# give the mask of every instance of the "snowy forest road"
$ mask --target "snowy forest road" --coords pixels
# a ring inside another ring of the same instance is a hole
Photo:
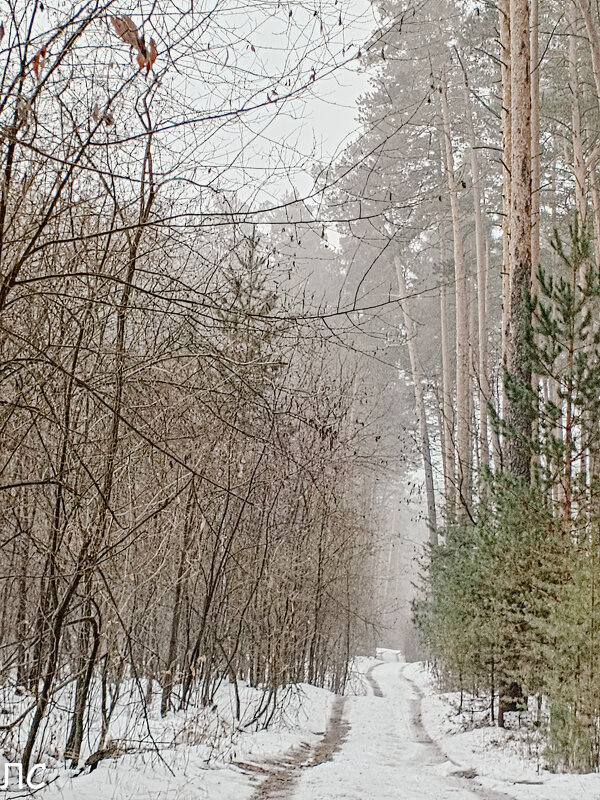
[[[420,720],[420,698],[416,689],[403,673],[404,664],[390,650],[384,654],[385,661],[369,669],[365,676],[370,691],[367,696],[346,696],[344,720],[339,721],[347,726],[343,740],[331,759],[312,768],[302,769],[299,780],[291,791],[280,796],[298,800],[506,800],[506,795],[484,789],[461,773],[460,767],[449,761],[424,730]]]

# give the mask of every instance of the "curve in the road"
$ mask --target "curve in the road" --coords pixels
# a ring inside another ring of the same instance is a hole
[[[376,667],[380,665],[374,663],[368,670],[365,675],[366,680],[372,690],[375,697],[383,697],[383,693],[379,685],[373,676],[373,672]]]

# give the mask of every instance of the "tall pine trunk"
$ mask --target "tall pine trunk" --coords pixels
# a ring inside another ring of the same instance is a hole
[[[440,287],[441,348],[442,388],[442,457],[444,477],[444,490],[446,515],[449,520],[453,518],[455,513],[455,481],[454,458],[454,419],[450,355],[450,345],[448,299],[445,250],[445,229],[440,225],[440,258],[443,272]]]
[[[510,271],[510,294],[508,298],[508,322],[505,359],[507,369],[515,388],[509,397],[504,416],[508,426],[505,448],[505,469],[513,476],[526,481],[530,479],[531,451],[531,421],[519,399],[520,392],[527,390],[531,384],[531,372],[526,351],[526,337],[528,308],[526,294],[530,288],[532,263],[531,256],[532,238],[531,169],[532,151],[531,118],[530,21],[528,0],[510,0],[511,121],[510,218],[509,241]],[[520,686],[515,682],[516,659],[511,653],[510,639],[519,637],[517,631],[512,631],[507,642],[505,662],[499,690],[498,724],[503,728],[505,713],[516,708],[522,694]]]
[[[510,287],[506,362],[508,371],[512,378],[523,386],[531,384],[531,372],[525,350],[525,340],[527,321],[526,293],[530,289],[531,275],[532,210],[531,195],[531,97],[529,0],[511,0],[510,8],[511,52],[511,179],[510,250]],[[528,480],[530,473],[530,422],[518,402],[509,402],[506,411],[506,418],[513,432],[506,443],[506,465],[509,473]]]
[[[508,350],[509,326],[509,306],[511,273],[510,266],[511,188],[511,160],[512,156],[511,115],[512,103],[510,37],[510,0],[498,0],[499,16],[502,99],[501,128],[502,132],[502,210],[503,214],[502,237],[502,348],[503,365],[506,369],[506,361]],[[504,413],[507,403],[505,391],[502,395],[502,413]]]

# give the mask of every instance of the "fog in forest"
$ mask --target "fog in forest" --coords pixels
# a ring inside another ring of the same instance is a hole
[[[0,690],[0,785],[9,796],[287,800],[355,798],[570,800],[600,797],[600,626],[597,582],[600,559],[600,15],[592,0],[318,0],[215,0],[213,4],[167,0],[0,0]]]

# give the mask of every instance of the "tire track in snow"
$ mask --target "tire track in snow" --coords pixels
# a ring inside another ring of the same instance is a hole
[[[240,765],[254,770],[263,776],[261,782],[252,795],[250,800],[292,800],[299,781],[306,769],[333,760],[335,755],[342,747],[350,730],[350,724],[344,717],[344,697],[335,696],[325,735],[313,746],[303,743],[280,758],[260,765]],[[476,773],[464,769],[445,755],[441,747],[425,730],[421,716],[421,702],[423,694],[418,686],[406,676],[401,666],[397,677],[412,688],[416,697],[408,702],[406,721],[408,738],[425,748],[421,752],[421,764],[434,766],[450,762],[457,770],[443,777],[445,791],[460,793],[481,800],[515,800],[504,793],[486,788],[474,780]],[[374,670],[387,663],[383,661],[371,666],[364,675],[373,697],[382,698],[385,703],[390,701],[373,675]],[[382,738],[380,750],[386,750],[386,741]],[[396,661],[402,666],[402,660],[396,656]],[[431,800],[436,800],[432,794]]]
[[[313,767],[330,760],[340,749],[350,729],[349,723],[343,718],[345,700],[343,696],[338,695],[334,699],[325,734],[314,746],[304,743],[297,747],[293,748],[284,756],[266,763],[258,769],[266,775],[251,797],[251,800],[286,800],[292,796],[295,785],[299,779],[303,769]],[[242,765],[246,767],[251,765]]]
[[[379,685],[372,675],[374,669],[382,665],[376,664],[371,666],[365,674],[365,678],[372,689],[375,697],[384,697],[383,693]]]
[[[466,769],[445,754],[439,743],[430,736],[423,725],[421,707],[424,694],[419,686],[405,674],[406,670],[402,669],[402,678],[409,683],[411,687],[417,695],[416,699],[411,702],[411,726],[418,742],[432,747],[437,757],[452,764],[458,769],[454,772],[449,774],[449,778],[461,784],[482,800],[515,800],[512,796],[494,790],[488,789],[473,779],[477,778],[477,772],[471,769]],[[397,653],[396,658],[400,664],[401,660]]]

